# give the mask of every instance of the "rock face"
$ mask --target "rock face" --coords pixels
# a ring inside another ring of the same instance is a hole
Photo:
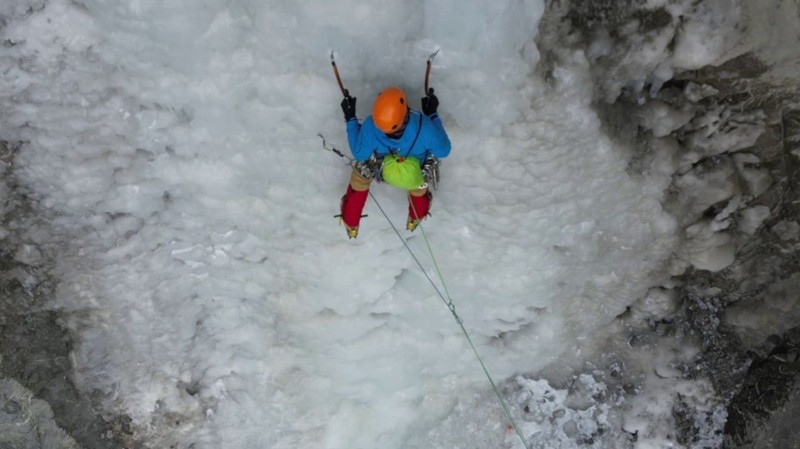
[[[724,9],[716,2],[671,2],[653,8],[652,2],[628,1],[550,2],[539,32],[544,71],[560,63],[561,46],[579,49],[587,55],[596,82],[595,106],[609,134],[632,150],[630,173],[648,176],[658,172],[672,175],[663,207],[679,220],[685,239],[673,262],[671,294],[681,299],[681,309],[658,324],[672,333],[696,335],[702,352],[693,362],[682,366],[685,376],[706,375],[729,408],[724,438],[726,448],[800,448],[795,412],[800,411],[800,380],[797,357],[800,314],[800,192],[797,175],[800,150],[800,1],[727,2]]]
[[[731,156],[742,162],[740,174],[748,188],[745,199],[731,215],[730,235],[735,248],[734,259],[725,269],[715,273],[691,270],[680,277],[689,290],[701,288],[721,304],[719,334],[731,343],[725,354],[730,358],[738,358],[749,365],[748,371],[722,369],[715,374],[720,395],[731,398],[725,432],[725,448],[800,448],[800,436],[793,413],[800,410],[800,367],[795,360],[799,334],[795,327],[800,316],[800,264],[798,258],[798,185],[797,172],[800,111],[796,109],[800,95],[800,75],[796,81],[776,79],[770,66],[756,52],[742,55],[717,67],[676,75],[681,79],[712,86],[719,91],[713,98],[720,104],[736,104],[743,110],[760,110],[766,128],[752,144]],[[706,352],[706,357],[719,357],[720,351]],[[713,205],[718,209],[728,207],[729,203]]]
[[[52,266],[47,249],[28,244],[25,225],[32,216],[32,209],[23,189],[16,185],[13,174],[15,147],[14,143],[0,142],[0,215],[3,219],[0,229],[5,244],[0,251],[0,311],[0,424],[0,447],[33,449],[44,448],[74,449],[136,447],[131,443],[123,444],[123,438],[130,434],[125,417],[102,416],[91,399],[76,388],[71,378],[72,366],[70,359],[72,340],[66,329],[58,323],[62,313],[46,308],[54,289],[48,266]]]
[[[735,248],[733,261],[723,270],[713,273],[691,269],[679,277],[686,291],[699,291],[720,304],[719,325],[715,336],[730,342],[727,350],[706,348],[705,358],[739,359],[743,362],[738,367],[750,367],[743,371],[734,364],[718,365],[714,376],[720,395],[731,398],[725,432],[725,448],[800,448],[800,438],[792,412],[800,407],[800,374],[794,353],[798,340],[796,325],[800,316],[798,243],[797,162],[799,133],[797,119],[798,83],[776,84],[769,69],[755,54],[748,53],[717,67],[677,75],[685,80],[714,86],[719,92],[713,97],[718,102],[761,111],[765,126],[764,131],[752,145],[733,155],[734,161],[738,156],[750,170],[760,170],[762,174],[741,172],[750,192],[731,215],[729,234]],[[714,212],[727,207],[729,203],[712,205]],[[772,182],[753,180],[759,177],[764,181],[768,175]]]
[[[741,388],[729,406],[729,417],[725,430],[725,447],[755,449],[771,449],[796,448],[800,447],[800,434],[797,430],[797,417],[800,412],[800,360],[797,355],[800,350],[800,326],[779,337],[770,338],[768,343],[774,346],[767,355],[756,357],[749,370]]]

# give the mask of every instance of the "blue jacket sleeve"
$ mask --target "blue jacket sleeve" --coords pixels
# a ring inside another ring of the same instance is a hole
[[[367,118],[363,124],[360,124],[357,119],[352,119],[347,122],[347,126],[348,142],[353,156],[356,161],[360,162],[368,160],[375,150],[376,144],[372,131],[375,127],[371,123],[371,119]]]
[[[433,126],[432,140],[430,150],[432,155],[438,158],[443,158],[448,156],[451,150],[451,144],[448,136],[444,128],[441,118],[436,114],[431,117],[431,121]]]
[[[348,143],[351,150],[351,153],[355,156],[358,146],[359,138],[361,129],[361,125],[357,118],[352,118],[346,122],[346,128],[348,139]]]

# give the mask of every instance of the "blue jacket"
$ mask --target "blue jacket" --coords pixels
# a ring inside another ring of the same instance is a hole
[[[398,139],[390,138],[376,127],[371,116],[367,117],[362,125],[355,117],[347,122],[348,143],[354,158],[359,162],[367,160],[374,153],[381,157],[393,152],[403,157],[412,156],[423,162],[429,154],[441,159],[449,155],[452,146],[437,113],[429,117],[417,111],[409,110],[409,120],[403,135]]]

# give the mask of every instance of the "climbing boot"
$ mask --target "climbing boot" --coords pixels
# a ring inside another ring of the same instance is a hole
[[[358,227],[352,227],[348,226],[345,224],[346,231],[349,239],[353,239],[357,237],[358,233]]]
[[[409,194],[409,210],[407,222],[407,230],[412,231],[413,232],[418,226],[420,222],[428,216],[432,200],[432,195],[429,190],[419,197],[412,194]]]
[[[362,191],[353,190],[352,186],[348,185],[347,190],[341,201],[341,213],[339,216],[346,228],[348,237],[352,239],[357,237],[358,229],[362,216],[362,212],[368,196],[368,190]]]
[[[410,217],[408,217],[407,224],[407,230],[413,232],[418,226],[421,223],[422,219],[413,219]]]

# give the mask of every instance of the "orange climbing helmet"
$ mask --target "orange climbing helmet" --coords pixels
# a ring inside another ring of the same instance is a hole
[[[376,127],[386,134],[392,134],[402,130],[408,109],[406,96],[403,90],[397,87],[392,86],[385,89],[379,93],[373,107],[372,117]]]

